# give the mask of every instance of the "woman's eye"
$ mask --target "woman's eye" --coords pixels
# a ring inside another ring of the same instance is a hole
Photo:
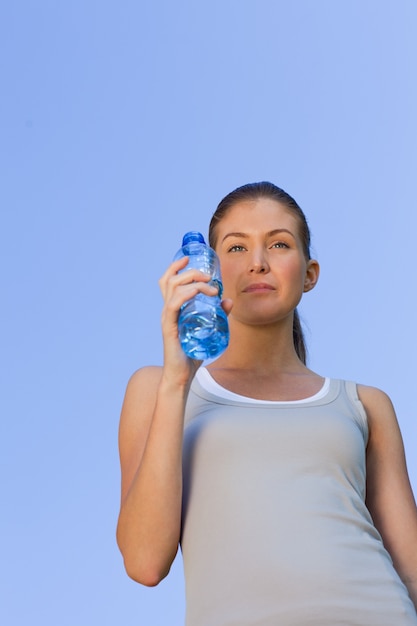
[[[245,248],[241,245],[236,244],[236,245],[231,246],[228,251],[230,252],[243,251],[244,249]]]
[[[277,242],[272,245],[273,248],[289,248],[289,245],[287,243],[283,242]]]

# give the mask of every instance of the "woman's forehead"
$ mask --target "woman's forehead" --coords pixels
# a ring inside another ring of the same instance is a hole
[[[284,225],[287,227],[297,227],[298,223],[297,217],[283,204],[275,200],[267,198],[260,198],[256,200],[247,200],[235,203],[227,212],[218,223],[218,231],[229,228],[233,225],[239,230],[246,228],[269,231],[275,228],[279,228]]]

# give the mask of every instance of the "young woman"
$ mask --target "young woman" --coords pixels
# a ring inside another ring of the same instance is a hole
[[[229,314],[230,344],[226,351],[207,367],[186,357],[178,342],[177,320],[180,306],[198,292],[214,295],[207,276],[195,270],[180,273],[188,259],[173,262],[159,282],[164,298],[162,318],[164,365],[139,369],[128,382],[120,423],[120,450],[122,474],[122,493],[117,535],[128,575],[144,585],[155,585],[166,576],[181,543],[186,578],[187,626],[338,626],[417,626],[417,511],[406,468],[402,439],[392,405],[387,395],[378,389],[323,377],[306,367],[304,342],[296,308],[304,292],[314,289],[319,275],[318,262],[310,257],[310,236],[305,216],[293,198],[271,183],[254,183],[238,188],[221,201],[210,223],[210,243],[220,258],[224,288],[223,309]]]

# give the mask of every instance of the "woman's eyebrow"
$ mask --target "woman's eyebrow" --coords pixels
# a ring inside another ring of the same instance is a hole
[[[270,237],[284,232],[290,235],[294,238],[295,238],[293,233],[289,230],[285,228],[279,228],[270,231],[266,233],[266,237]],[[241,232],[230,232],[232,233],[228,233],[223,237],[222,242],[223,242],[229,237],[244,238],[248,238],[249,236],[248,234]]]
[[[232,233],[228,233],[223,237],[222,242],[226,240],[228,237],[247,238],[248,236],[247,234],[240,232],[230,232]]]
[[[295,238],[295,235],[289,229],[285,228],[278,228],[280,229],[275,229],[271,231],[268,232],[267,235],[269,237],[282,233],[286,233],[290,235],[294,238]]]

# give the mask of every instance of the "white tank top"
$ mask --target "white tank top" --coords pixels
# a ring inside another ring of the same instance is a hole
[[[201,367],[197,370],[196,377],[203,388],[225,399],[239,400],[255,404],[261,402],[265,404],[270,404],[272,403],[276,405],[280,403],[279,401],[272,401],[255,399],[250,397],[237,394],[223,387],[217,383],[205,367]],[[328,391],[330,382],[330,378],[325,378],[325,381],[322,387],[314,396],[300,400],[290,401],[286,401],[285,404],[291,404],[292,402],[301,403],[307,403],[313,400],[317,400],[326,395]]]

